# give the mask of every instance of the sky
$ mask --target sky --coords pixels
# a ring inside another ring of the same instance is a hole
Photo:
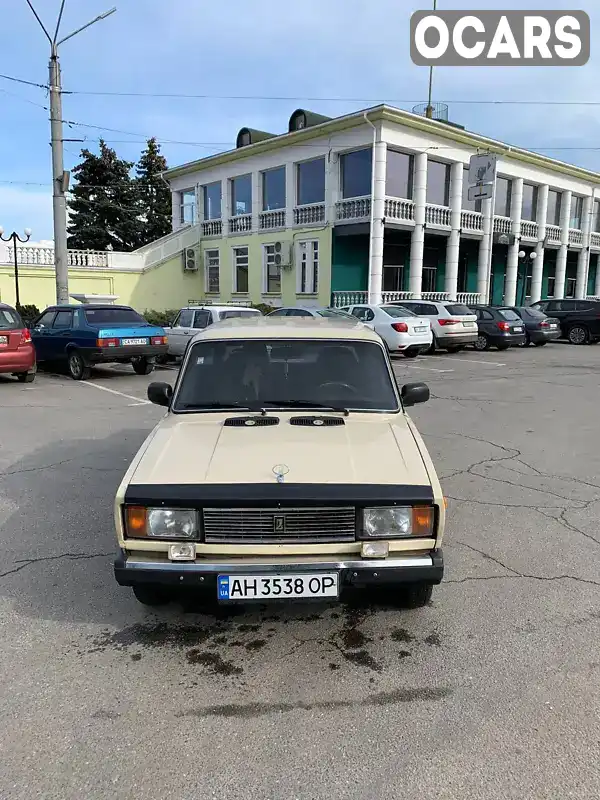
[[[409,50],[409,19],[413,11],[431,8],[431,0],[303,0],[299,4],[280,0],[225,0],[216,4],[191,0],[67,0],[61,30],[64,36],[117,3],[117,12],[61,45],[60,59],[65,92],[62,117],[75,123],[65,127],[65,137],[84,141],[65,142],[65,169],[71,169],[78,161],[81,148],[96,149],[101,136],[125,159],[136,161],[147,137],[157,136],[170,167],[232,147],[239,128],[246,126],[278,133],[285,131],[290,114],[299,106],[334,117],[383,102],[408,110],[427,99],[428,69],[411,64]],[[600,9],[596,0],[527,0],[526,9],[583,9],[591,16],[592,56],[585,67],[444,67],[435,71],[433,100],[449,103],[451,120],[479,133],[600,171],[600,54],[597,49]],[[46,90],[0,78],[0,224],[8,232],[32,228],[32,241],[52,239],[51,164]],[[0,59],[0,74],[46,84],[49,44],[25,0],[2,0],[4,23]],[[61,0],[31,0],[47,28],[52,32]],[[481,0],[438,0],[438,8],[476,10],[488,5]],[[194,94],[201,98],[121,96],[117,93]],[[485,105],[476,101],[533,100],[537,105]],[[521,0],[498,0],[492,7],[509,10],[522,7]],[[598,105],[543,105],[556,102],[597,101]]]

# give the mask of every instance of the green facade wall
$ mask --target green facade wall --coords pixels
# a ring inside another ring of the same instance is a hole
[[[334,233],[332,249],[331,291],[366,291],[368,287],[369,240],[368,235],[345,236],[336,236]]]

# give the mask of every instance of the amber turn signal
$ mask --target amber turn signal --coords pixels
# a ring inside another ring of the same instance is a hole
[[[146,535],[146,523],[147,509],[143,507],[133,506],[126,506],[126,526],[127,534],[131,536],[137,537]]]
[[[412,536],[422,536],[427,537],[432,535],[434,520],[434,509],[430,506],[421,507],[415,506],[412,510]]]

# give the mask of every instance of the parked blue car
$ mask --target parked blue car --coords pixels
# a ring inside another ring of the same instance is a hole
[[[167,338],[163,329],[150,324],[131,307],[111,305],[88,304],[52,306],[46,309],[31,325],[31,335],[36,351],[37,362],[65,362],[73,380],[84,380],[90,377],[92,365],[104,363],[131,363],[136,374],[147,375],[153,371],[156,357],[167,353]]]

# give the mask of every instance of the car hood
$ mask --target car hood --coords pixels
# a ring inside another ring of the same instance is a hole
[[[422,485],[431,483],[421,453],[404,415],[350,414],[341,426],[294,426],[289,424],[290,417],[299,415],[278,412],[279,424],[274,426],[232,427],[222,425],[228,414],[168,415],[157,427],[143,446],[130,480],[130,484],[209,484],[270,483],[276,480],[273,468],[284,464],[289,470],[285,476],[286,483],[341,483],[403,485]]]

